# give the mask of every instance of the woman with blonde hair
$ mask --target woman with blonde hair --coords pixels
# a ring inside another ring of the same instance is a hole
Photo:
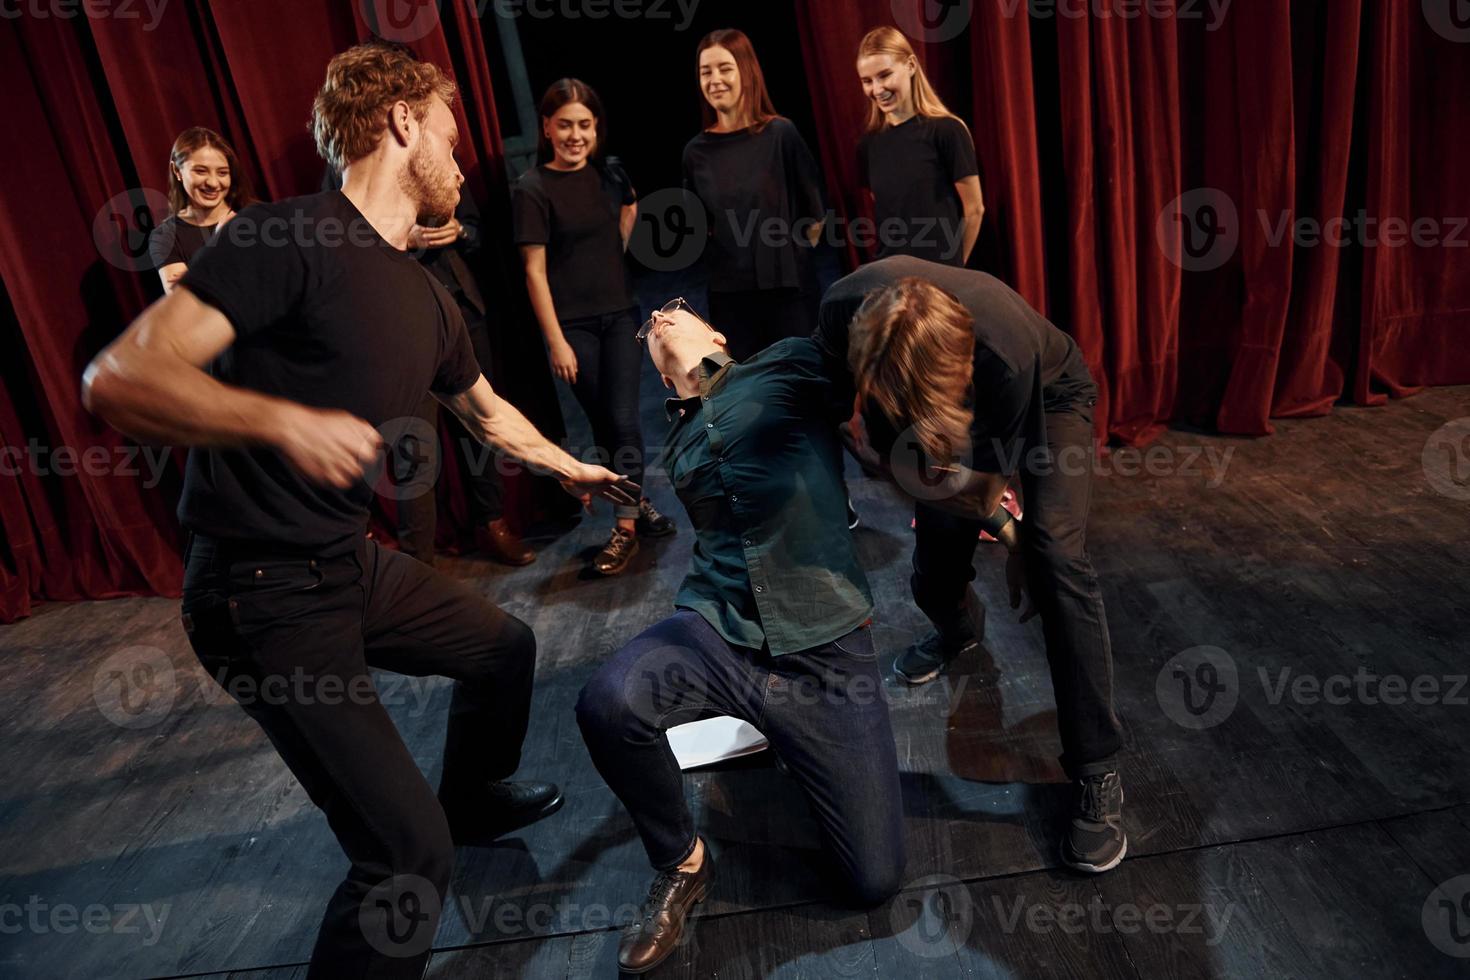
[[[881,257],[902,254],[962,267],[966,264],[977,239],[984,209],[973,140],[967,125],[946,108],[930,84],[908,39],[894,27],[880,27],[869,32],[860,42],[856,65],[869,107],[866,132],[858,147],[860,183],[873,194]]]

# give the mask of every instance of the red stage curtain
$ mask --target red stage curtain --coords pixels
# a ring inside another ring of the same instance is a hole
[[[0,270],[9,300],[0,350],[0,447],[43,446],[45,455],[5,452],[0,463],[0,623],[26,615],[33,599],[78,599],[142,593],[177,595],[180,584],[179,536],[172,510],[178,487],[178,458],[164,468],[161,488],[127,472],[131,444],[81,409],[79,380],[86,363],[157,295],[155,274],[117,267],[143,248],[143,236],[136,226],[121,236],[112,219],[134,216],[130,202],[108,209],[107,203],[130,188],[165,190],[167,155],[177,132],[190,125],[209,125],[232,141],[261,194],[274,200],[318,189],[322,170],[308,132],[311,102],[330,56],[366,36],[362,4],[340,0],[212,0],[206,3],[166,4],[156,25],[137,3],[141,17],[8,17],[0,27],[0,78],[14,110],[6,139],[0,142]],[[486,222],[496,222],[505,195],[503,158],[483,42],[465,0],[447,0],[439,22],[412,41],[418,53],[455,72],[467,98],[458,111],[464,134],[460,163],[479,198],[493,202]],[[51,459],[56,447],[97,448],[78,476],[56,474],[75,467]]]
[[[1077,338],[1102,388],[1098,434],[1129,445],[1147,442],[1174,420],[1239,434],[1269,434],[1271,418],[1323,414],[1341,397],[1369,405],[1425,384],[1470,383],[1470,345],[1451,342],[1470,326],[1470,235],[1460,224],[1470,212],[1470,187],[1454,173],[1470,153],[1470,47],[1448,16],[1433,24],[1426,5],[1335,0],[1235,0],[1218,19],[1203,2],[1167,7],[1188,16],[1099,16],[1097,4],[1047,3],[1028,16],[1026,0],[976,0],[962,31],[942,19],[958,7],[919,0],[800,0],[798,9],[823,161],[839,215],[862,215],[853,158],[866,110],[854,68],[857,42],[870,27],[895,23],[909,33],[944,99],[967,119],[975,136],[988,212],[974,264],[999,275]],[[1178,256],[1166,231],[1217,214],[1223,219],[1235,211],[1219,252]],[[1383,223],[1430,221],[1441,244],[1395,244]],[[1347,218],[1346,247],[1293,241],[1292,223],[1334,231]],[[1101,5],[1118,11],[1162,5]]]

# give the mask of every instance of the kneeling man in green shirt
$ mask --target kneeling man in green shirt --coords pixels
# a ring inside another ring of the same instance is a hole
[[[639,921],[625,932],[618,952],[621,969],[637,973],[651,969],[673,952],[683,935],[687,913],[704,896],[712,877],[712,859],[696,832],[684,795],[681,771],[664,734],[668,727],[718,715],[737,717],[757,727],[807,796],[824,833],[843,898],[864,905],[877,905],[897,891],[904,867],[901,798],[894,741],[870,629],[873,602],[847,523],[838,425],[852,413],[850,397],[828,376],[820,346],[808,337],[782,340],[741,363],[728,356],[725,338],[679,299],[654,314],[639,333],[666,385],[677,393],[666,402],[671,423],[665,464],[696,532],[692,566],[675,599],[676,612],[628,642],[583,688],[576,710],[582,733],[597,769],[630,812],[656,874]]]

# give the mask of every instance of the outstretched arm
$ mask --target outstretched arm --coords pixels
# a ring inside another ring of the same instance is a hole
[[[181,286],[147,309],[119,338],[98,354],[83,374],[82,404],[119,430],[140,440],[188,446],[267,447],[280,451],[308,480],[345,488],[364,476],[365,467],[375,460],[382,445],[381,435],[365,421],[343,411],[318,409],[222,383],[203,369],[236,341],[235,329],[219,310],[203,302],[185,286]]]
[[[615,487],[624,477],[603,467],[580,462],[544,437],[521,412],[494,392],[483,374],[468,391],[454,396],[437,396],[477,438],[534,468],[544,470],[556,477],[571,494],[589,504],[591,494],[596,493],[617,501],[620,493]]]

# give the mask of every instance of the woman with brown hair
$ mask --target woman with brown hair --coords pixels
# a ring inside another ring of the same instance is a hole
[[[528,293],[547,344],[553,373],[569,384],[590,421],[596,446],[609,457],[603,461],[634,483],[642,484],[644,447],[638,414],[642,351],[637,341],[638,307],[624,253],[637,211],[637,194],[617,159],[605,156],[606,126],[601,101],[589,84],[566,77],[552,84],[542,98],[538,164],[519,178],[512,191],[514,236],[524,261]],[[615,508],[612,536],[591,563],[595,573],[611,576],[623,572],[639,548],[639,538],[674,534],[675,524],[646,498]]]
[[[214,131],[203,127],[191,127],[180,133],[170,152],[168,180],[171,214],[152,233],[149,243],[150,255],[162,281],[165,293],[171,292],[195,254],[206,245],[218,229],[240,209],[254,201],[248,178],[238,166],[238,159],[231,145]]]
[[[947,109],[930,84],[907,38],[894,27],[880,27],[869,32],[860,42],[856,65],[869,107],[866,132],[858,147],[860,184],[872,192],[881,248],[878,257],[903,254],[960,267],[965,266],[977,239],[984,210],[973,138],[965,123]]]
[[[710,238],[705,252],[709,295],[709,318],[729,339],[730,354],[739,361],[785,337],[809,334],[813,328],[810,253],[821,234],[824,211],[819,167],[793,123],[774,111],[758,60],[747,36],[737,29],[713,31],[699,43],[697,61],[703,105],[703,130],[686,145],[683,156],[684,186],[701,200],[710,221]]]

